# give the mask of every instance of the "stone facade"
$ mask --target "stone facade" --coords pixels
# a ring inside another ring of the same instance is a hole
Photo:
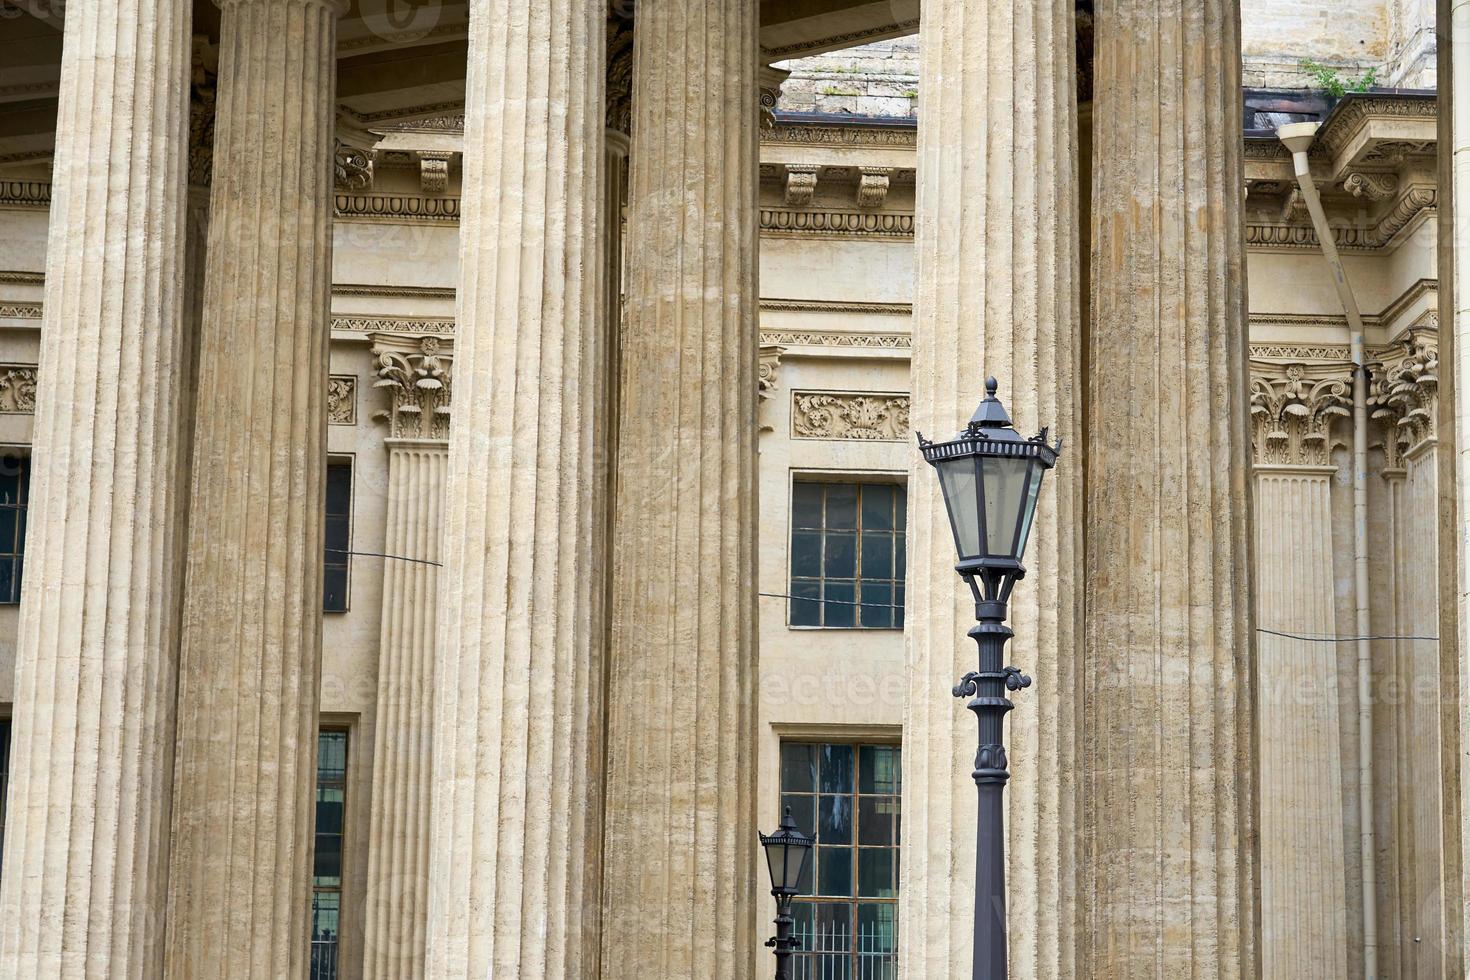
[[[1457,726],[1442,711],[1444,568],[1465,563],[1442,502],[1466,483],[1443,463],[1465,420],[1446,418],[1465,347],[1439,335],[1441,97],[1383,92],[1340,101],[1323,124],[1310,159],[1368,331],[1367,597],[1354,578],[1352,379],[1345,318],[1282,148],[1236,130],[1231,2],[1191,3],[1174,39],[1144,0],[1098,12],[1096,63],[1077,60],[1071,2],[987,13],[953,0],[908,6],[857,4],[841,19],[757,23],[754,4],[651,4],[638,28],[585,2],[465,23],[460,2],[400,24],[313,0],[230,0],[222,39],[197,14],[191,60],[180,10],[164,0],[107,0],[83,17],[0,7],[0,45],[25,40],[28,62],[0,68],[0,98],[57,86],[67,41],[116,35],[118,17],[172,15],[132,70],[185,77],[192,97],[113,114],[173,169],[122,166],[85,125],[6,115],[0,134],[0,449],[34,447],[26,604],[0,606],[0,714],[15,726],[0,912],[0,967],[21,976],[306,976],[313,722],[347,734],[340,918],[330,940],[341,977],[764,976],[770,906],[754,835],[781,816],[783,743],[903,746],[902,889],[866,896],[898,914],[905,977],[968,977],[973,847],[973,722],[947,692],[974,654],[941,508],[911,440],[959,425],[994,371],[1020,429],[1049,425],[1066,440],[1013,603],[1013,658],[1037,680],[1008,720],[1011,962],[1018,977],[1355,975],[1434,976],[1463,972],[1452,856],[1432,842],[1458,834]],[[794,610],[794,497],[809,484],[907,486],[905,628],[806,626]],[[1242,1],[1245,85],[1303,85],[1302,59],[1419,88],[1433,82],[1433,13],[1422,0]],[[319,612],[321,463],[352,466],[347,608]],[[337,49],[336,83],[286,91],[300,168],[255,151],[272,121],[237,102],[274,58],[325,76]],[[153,451],[151,469],[77,477],[52,446],[88,433]],[[157,208],[107,216],[148,232],[120,248],[105,221],[67,232],[80,178]],[[84,608],[142,624],[120,643],[37,626],[73,591]],[[1181,74],[1130,71],[1124,35],[1211,50]],[[101,341],[119,357],[147,336],[160,344],[151,360],[95,362],[96,385],[62,371]],[[1183,146],[1148,128],[1160,104],[1182,119],[1233,119]],[[1316,642],[1359,635],[1358,599],[1367,605],[1373,690],[1359,691],[1355,645]],[[78,306],[137,277],[173,267],[155,294]],[[245,880],[271,914],[195,901]],[[262,247],[279,285],[249,290],[241,277]],[[64,826],[43,819],[81,786],[94,795]],[[272,578],[230,570],[261,539]],[[79,512],[56,520],[50,497],[75,481]],[[94,779],[111,744],[127,746],[113,783]],[[76,528],[113,534],[111,551],[78,546]],[[94,280],[74,276],[75,256],[107,255]],[[268,868],[244,868],[245,849],[276,848]],[[109,887],[118,904],[79,904],[87,887]],[[204,815],[251,810],[228,834]],[[285,482],[252,495],[249,473]],[[1070,101],[1083,73],[1096,99]],[[240,629],[209,629],[229,608]]]

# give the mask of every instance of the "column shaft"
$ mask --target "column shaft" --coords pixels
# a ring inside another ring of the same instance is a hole
[[[1259,640],[1258,672],[1261,803],[1261,896],[1263,977],[1348,976],[1345,845],[1343,832],[1342,747],[1337,695],[1339,651],[1332,645],[1264,635]],[[1335,466],[1297,469],[1258,469],[1255,482],[1258,513],[1257,614],[1263,627],[1305,635],[1328,636],[1336,632],[1335,589],[1330,495]]]
[[[1254,976],[1257,971],[1251,510],[1243,247],[1239,13],[1237,0],[1106,0],[1096,6],[1094,256],[1087,491],[1086,659],[1084,668],[1086,915],[1084,976]]]
[[[594,563],[593,514],[601,498],[593,430],[601,305],[597,248],[602,156],[605,5],[586,0],[537,3],[491,0],[474,8],[470,24],[458,319],[435,706],[428,977],[595,978],[597,905],[596,824],[600,774],[590,763],[601,708],[591,590],[604,571]]]
[[[957,432],[982,396],[985,376],[994,373],[1016,424],[1029,433],[1049,424],[1068,446],[1042,493],[1026,558],[1028,572],[1011,599],[1012,642],[1006,656],[1036,679],[1008,717],[1008,751],[1014,773],[1006,791],[1010,964],[1015,976],[1054,978],[1074,976],[1076,935],[1074,742],[1080,613],[1081,512],[1079,267],[1073,6],[1070,0],[1047,0],[1034,4],[977,4],[963,0],[932,0],[923,7],[921,83],[926,125],[920,127],[912,413],[915,428],[936,439]],[[907,708],[905,715],[902,886],[902,970],[907,976],[969,978],[973,935],[976,796],[970,772],[976,741],[975,721],[949,689],[975,662],[973,601],[954,571],[955,556],[946,511],[931,470],[915,452],[911,474]]]
[[[200,413],[195,433],[189,562],[179,680],[179,738],[169,910],[168,977],[303,977],[306,971],[320,650],[328,319],[331,264],[331,160],[334,113],[335,0],[227,0],[223,3],[209,244],[199,368]]]
[[[423,977],[427,935],[434,661],[440,569],[429,563],[441,560],[448,445],[443,440],[393,439],[389,441],[386,553],[417,560],[385,562],[382,605],[374,755],[373,804],[370,819],[364,977],[410,980]]]
[[[602,967],[608,978],[651,976],[666,978],[747,978],[761,949],[752,930],[758,870],[755,858],[755,461],[757,370],[757,4],[751,0],[665,0],[637,8],[629,240],[619,435],[610,677]]]
[[[190,8],[184,0],[100,0],[71,7],[66,18],[46,270],[45,316],[31,478],[26,571],[18,636],[13,755],[0,908],[0,973],[9,978],[141,978],[157,976],[161,964],[174,726],[178,417],[177,375],[181,368]]]

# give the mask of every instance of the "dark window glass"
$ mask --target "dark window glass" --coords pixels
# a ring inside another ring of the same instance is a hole
[[[789,625],[846,628],[903,628],[906,491],[896,484],[843,484],[797,483],[793,485]]]
[[[352,470],[351,463],[330,463],[327,468],[325,527],[324,586],[323,610],[327,612],[345,612],[348,608],[351,537]]]
[[[813,859],[793,910],[801,949],[793,963],[796,980],[897,980],[898,930],[897,914],[901,775],[901,750],[897,745],[785,742],[781,748],[781,803],[791,809],[800,830],[818,837]]]
[[[348,738],[345,731],[323,731],[319,733],[316,803],[316,830],[313,866],[312,926],[310,960],[311,980],[338,980],[343,846]]]
[[[0,458],[0,604],[17,604],[20,600],[23,574],[23,561],[30,474],[30,457],[4,453]]]
[[[11,738],[11,721],[7,719],[0,719],[0,855],[3,855],[3,847],[6,819],[6,805],[8,786],[9,762]],[[0,868],[0,874],[3,874],[3,868]]]

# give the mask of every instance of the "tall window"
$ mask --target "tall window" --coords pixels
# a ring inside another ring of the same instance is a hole
[[[11,737],[11,721],[7,719],[0,719],[0,855],[3,855],[3,847],[6,818],[6,803],[8,787],[9,761]],[[0,868],[2,874],[4,868]]]
[[[795,961],[795,980],[896,980],[898,953],[897,894],[898,890],[901,772],[901,749],[896,745],[784,742],[781,751],[782,804],[791,808],[799,828],[817,838],[811,870],[793,907],[797,935],[803,943]]]
[[[314,855],[311,954],[311,980],[338,980],[342,881],[342,866],[348,736],[345,731],[320,731],[319,736],[318,767],[316,801],[316,830]]]
[[[329,612],[346,612],[348,606],[351,537],[352,463],[329,463],[327,471],[325,525],[324,588],[323,610]]]
[[[19,602],[21,593],[27,504],[29,495],[30,461],[28,457],[12,454],[0,455],[0,604],[14,604]]]
[[[797,483],[793,487],[789,623],[793,626],[880,628],[902,628],[905,578],[905,536],[906,492],[902,486],[888,483],[858,484]]]

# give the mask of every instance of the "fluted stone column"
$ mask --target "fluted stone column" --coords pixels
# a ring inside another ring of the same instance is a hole
[[[594,446],[595,377],[602,355],[595,328],[602,315],[597,246],[602,157],[605,5],[588,0],[527,4],[518,0],[490,0],[475,7],[470,22],[454,408],[451,427],[434,719],[428,977],[595,978],[598,879],[599,774],[590,761],[602,707],[591,606],[604,570],[595,564],[594,513],[602,497]]]
[[[1084,666],[1084,848],[1086,853],[1084,977],[1254,976],[1258,964],[1255,881],[1252,553],[1243,243],[1239,17],[1237,0],[1107,0],[1096,7],[1094,255],[1087,490],[1086,659]]]
[[[637,8],[631,173],[613,579],[602,964],[605,977],[747,978],[760,949],[754,932],[755,859],[755,461],[757,370],[757,4],[752,0],[658,0]]]
[[[190,7],[184,0],[98,0],[69,8],[65,28],[46,270],[45,317],[34,435],[25,587],[21,602],[3,885],[0,889],[0,974],[8,978],[155,977],[161,965],[173,749],[176,658],[174,543],[178,487],[177,374],[181,368]]]
[[[1067,445],[1040,498],[1023,579],[1012,597],[1009,659],[1036,678],[1008,718],[1008,752],[1014,772],[1006,791],[1010,962],[1013,976],[1048,978],[1075,976],[1076,913],[1075,780],[1076,681],[1080,649],[1081,474],[1078,204],[1073,13],[1071,0],[993,6],[958,0],[931,0],[923,6],[921,79],[925,124],[920,127],[911,419],[926,436],[945,439],[961,428],[981,398],[987,373],[1001,380],[1001,396],[1027,435],[1049,424]],[[953,538],[933,472],[915,452],[911,475],[907,706],[905,711],[901,952],[904,976],[968,979],[973,941],[976,792],[971,774],[978,736],[973,717],[949,690],[976,662],[973,601],[954,570]]]
[[[1342,748],[1338,688],[1338,649],[1333,645],[1262,634],[1257,665],[1260,802],[1261,948],[1264,977],[1348,976],[1347,857],[1343,823]],[[1263,628],[1309,636],[1336,634],[1336,582],[1334,577],[1331,490],[1339,469],[1331,460],[1351,407],[1351,378],[1339,367],[1254,364],[1251,379],[1254,472],[1257,507],[1257,616]]]
[[[167,977],[304,977],[306,966],[320,650],[328,319],[331,261],[331,169],[337,0],[224,0],[222,18],[210,227],[199,373],[200,400],[211,408],[198,417],[178,706],[179,742],[170,887]]]
[[[372,350],[378,386],[387,392],[388,487],[384,552],[407,559],[384,562],[373,773],[373,803],[370,816],[363,977],[409,980],[424,977],[428,911],[430,804],[432,789],[433,682],[446,478],[448,465],[452,356],[447,342],[432,336],[420,338],[375,335]]]

